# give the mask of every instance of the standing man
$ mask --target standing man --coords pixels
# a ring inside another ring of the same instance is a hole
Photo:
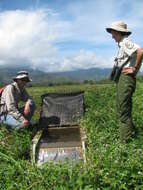
[[[18,72],[16,77],[13,78],[14,82],[11,84],[7,85],[2,93],[1,99],[0,114],[0,123],[3,123],[17,129],[28,126],[35,110],[35,105],[33,100],[31,96],[30,97],[25,88],[25,86],[26,84],[31,81],[31,80],[28,75],[28,72],[24,71],[19,71],[21,72]],[[19,110],[18,103],[21,101],[25,102],[25,104],[24,108],[20,108]]]
[[[129,141],[135,134],[135,128],[132,121],[132,115],[131,117],[132,107],[132,97],[136,87],[136,75],[140,68],[143,55],[143,51],[138,45],[134,43],[130,40],[129,35],[132,33],[127,29],[127,25],[123,22],[121,21],[117,21],[113,23],[112,23],[110,27],[106,28],[107,32],[109,32],[112,36],[112,37],[118,45],[118,51],[116,59],[116,63],[119,67],[123,66],[121,74],[117,83],[117,117],[119,122],[120,132],[120,139],[122,143],[125,143]]]

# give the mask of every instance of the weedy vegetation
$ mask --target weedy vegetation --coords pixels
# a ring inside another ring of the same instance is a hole
[[[20,131],[10,130],[3,125],[0,126],[0,190],[78,190],[103,190],[101,189],[110,190],[116,190],[120,189],[125,190],[136,190],[143,189],[143,83],[138,81],[136,91],[133,98],[133,119],[138,130],[138,136],[129,143],[127,144],[121,144],[119,138],[119,131],[116,119],[115,105],[116,93],[116,86],[113,84],[91,84],[50,87],[32,87],[28,88],[29,93],[33,96],[37,106],[33,121],[37,122],[40,116],[41,95],[50,92],[64,92],[84,90],[85,94],[84,98],[85,108],[85,114],[80,122],[80,126],[84,128],[87,137],[86,142],[86,163],[82,163],[73,165],[68,164],[56,164],[48,163],[39,168],[35,164],[31,163],[30,154],[30,147],[32,138],[34,133],[34,128],[32,131],[25,129]]]

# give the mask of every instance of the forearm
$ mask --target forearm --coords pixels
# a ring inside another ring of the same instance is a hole
[[[29,122],[17,109],[16,113],[13,109],[13,111],[10,111],[9,114],[13,116],[16,120],[23,124],[23,126],[28,126],[29,124]]]
[[[19,111],[16,107],[12,106],[8,111],[8,113],[14,117],[14,118],[20,122],[24,122],[23,121],[25,118],[24,117]]]
[[[143,56],[143,49],[142,48],[138,48],[137,50],[136,61],[134,66],[132,67],[127,67],[123,68],[122,73],[127,74],[136,74],[139,69],[140,68]]]
[[[143,49],[142,48],[138,48],[137,51],[136,63],[134,67],[137,69],[139,68],[143,57]]]

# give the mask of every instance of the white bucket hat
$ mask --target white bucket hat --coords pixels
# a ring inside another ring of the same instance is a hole
[[[125,34],[130,35],[131,33],[131,31],[128,31],[127,28],[127,24],[126,24],[122,21],[115,21],[117,22],[113,22],[110,27],[108,27],[106,28],[107,32],[111,33],[112,29],[113,30],[124,33]]]
[[[25,79],[26,81],[27,82],[31,82],[33,80],[29,78],[28,73],[27,71],[19,71],[18,73],[17,71],[17,76],[12,79],[15,81],[19,79],[22,79],[20,80]]]

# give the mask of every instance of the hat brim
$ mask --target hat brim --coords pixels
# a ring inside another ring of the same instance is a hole
[[[106,28],[106,31],[109,33],[111,33],[111,31],[115,31],[119,32],[129,35],[133,32],[128,31],[124,31],[118,30],[114,28]]]
[[[16,82],[18,80],[22,80],[28,82],[32,82],[32,79],[31,79],[27,77],[21,78],[15,78],[17,77],[13,78],[14,79],[12,80]]]

